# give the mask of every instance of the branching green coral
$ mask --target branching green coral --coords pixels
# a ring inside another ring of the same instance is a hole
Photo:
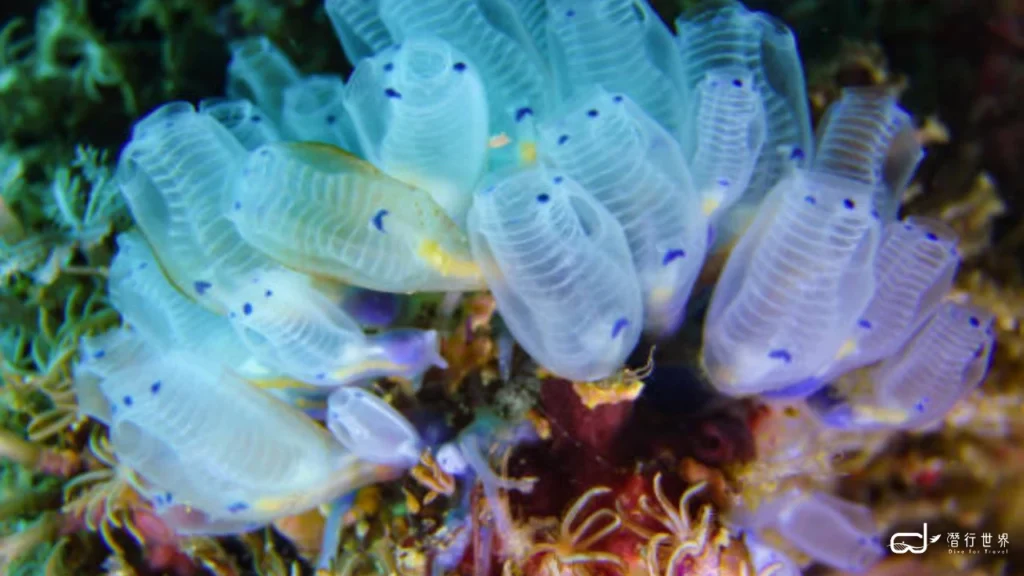
[[[29,530],[35,524],[31,519],[40,512],[60,506],[60,483],[57,479],[34,473],[21,465],[6,461],[0,461],[0,539]],[[25,541],[21,547],[4,545],[0,546],[0,566],[4,574],[40,574],[54,544],[50,538],[39,542]],[[0,404],[0,425],[9,429],[17,429],[23,426],[17,413]]]
[[[85,0],[57,0],[38,9],[34,30],[30,34],[23,19],[13,19],[0,32],[0,121],[6,133],[16,135],[53,136],[46,131],[75,120],[75,116],[88,108],[75,99],[98,102],[103,99],[102,89],[112,88],[119,91],[126,110],[132,115],[138,111],[134,91],[125,78],[122,65],[114,53],[105,45],[99,32],[89,23]],[[58,104],[67,101],[73,105],[69,109]]]
[[[8,202],[16,219],[25,218],[15,211],[26,214],[30,222],[32,213],[41,211],[46,218],[44,228],[15,242],[9,242],[0,237],[0,286],[7,286],[17,274],[29,274],[38,285],[51,286],[62,272],[102,274],[103,262],[94,262],[93,253],[117,226],[124,227],[128,224],[127,212],[112,180],[105,153],[88,147],[78,147],[72,165],[57,167],[45,195],[36,187],[23,186],[35,190],[36,194],[11,193]],[[84,251],[89,267],[69,267],[76,250]]]
[[[53,200],[51,216],[63,230],[67,238],[76,242],[85,250],[90,250],[107,238],[112,230],[115,220],[127,221],[127,215],[123,201],[112,179],[111,171],[107,164],[106,152],[80,146],[76,150],[76,157],[70,168],[64,167],[59,168],[50,188]],[[74,174],[73,169],[77,169],[81,175]],[[83,180],[88,182],[88,187],[83,186]]]
[[[125,80],[121,65],[107,48],[88,20],[85,0],[59,0],[38,10],[36,25],[36,57],[31,61],[39,78],[64,77],[72,79],[72,84],[93,100],[100,100],[100,87],[118,87],[130,112],[137,111],[132,90]]]
[[[22,180],[23,164],[20,158],[0,149],[0,241],[8,243],[16,243],[24,238],[25,230],[20,220],[10,207],[8,198],[14,197],[20,191]]]

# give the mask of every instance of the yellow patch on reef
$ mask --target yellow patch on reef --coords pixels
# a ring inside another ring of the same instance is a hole
[[[444,276],[452,277],[482,279],[482,273],[478,265],[470,260],[460,260],[445,250],[434,240],[427,239],[421,242],[417,255]]]
[[[264,390],[287,390],[291,389],[310,390],[318,390],[316,386],[292,379],[283,377],[276,377],[278,378],[258,379],[249,380],[251,383],[257,387]]]
[[[705,216],[709,216],[713,214],[719,207],[721,205],[721,201],[715,198],[708,198],[703,201],[702,206],[702,211]]]
[[[252,508],[255,511],[261,513],[278,514],[294,508],[296,503],[301,500],[302,496],[300,495],[289,494],[284,496],[262,498],[254,502]]]
[[[600,406],[635,400],[640,394],[644,386],[643,382],[639,380],[626,380],[613,383],[609,385],[600,383],[582,382],[573,382],[573,389],[583,404],[590,410]]]
[[[905,423],[908,419],[909,413],[904,410],[879,407],[859,406],[854,409],[855,420],[863,420],[882,423],[898,425]]]
[[[419,514],[422,509],[422,503],[406,488],[402,486],[401,490],[404,496],[406,509],[414,515]]]
[[[354,375],[363,372],[375,371],[390,372],[402,372],[403,366],[386,360],[367,360],[329,373],[333,380],[342,381]]]
[[[842,345],[837,353],[835,357],[836,360],[840,360],[848,356],[853,353],[857,350],[857,342],[853,339],[847,339]]]
[[[673,290],[670,288],[660,287],[652,290],[650,297],[652,307],[658,308],[668,303],[673,295]]]
[[[540,439],[544,441],[549,440],[552,436],[551,423],[538,412],[534,409],[530,409],[525,415],[526,419],[530,422]]]
[[[357,490],[354,497],[351,508],[345,512],[343,519],[345,525],[352,525],[372,518],[379,513],[383,505],[383,495],[379,486],[374,485],[370,485]]]
[[[304,161],[318,164],[319,169],[348,170],[357,170],[374,175],[384,175],[373,164],[346,150],[331,144],[319,142],[307,141],[305,142],[288,142],[279,144],[301,156]]]
[[[535,142],[524,142],[519,145],[519,151],[520,161],[522,165],[531,165],[537,162],[537,148]]]
[[[307,410],[322,409],[326,407],[326,400],[320,399],[297,398],[291,401],[294,407],[303,410]]]
[[[594,382],[573,382],[573,388],[578,397],[585,406],[591,410],[599,406],[633,401],[639,396],[644,386],[643,380],[652,373],[654,366],[654,356],[655,348],[651,346],[646,364],[642,367],[637,369],[625,368],[611,377]]]
[[[410,471],[410,476],[418,483],[432,492],[430,493],[442,494],[449,496],[454,494],[456,486],[455,478],[449,473],[442,469],[433,456],[429,449],[423,451],[419,462]]]

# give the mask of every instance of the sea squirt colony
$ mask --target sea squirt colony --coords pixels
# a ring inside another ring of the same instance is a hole
[[[618,371],[645,331],[652,339],[671,337],[679,327],[706,255],[733,247],[705,319],[702,359],[713,386],[728,395],[803,398],[825,426],[860,429],[919,427],[938,420],[985,375],[993,342],[992,314],[947,298],[959,260],[954,234],[938,220],[896,217],[902,194],[922,156],[908,114],[881,88],[847,88],[812,136],[802,71],[794,37],[783,23],[733,3],[679,17],[674,35],[644,1],[494,0],[326,0],[326,11],[355,69],[348,80],[329,75],[303,76],[269,40],[252,38],[234,45],[226,98],[166,104],[138,121],[121,155],[117,180],[139,229],[119,236],[109,293],[126,326],[84,341],[75,381],[84,411],[109,425],[117,459],[137,473],[139,488],[181,533],[236,533],[331,501],[364,485],[397,477],[416,462],[423,442],[401,414],[357,385],[382,377],[419,378],[428,368],[445,365],[436,331],[391,326],[387,303],[407,293],[489,291],[515,341],[543,368],[568,380],[597,381]],[[879,555],[864,509],[825,494],[782,496],[755,516],[752,526],[770,524],[815,558],[845,569],[863,568]],[[824,517],[833,528],[825,538],[816,530]]]

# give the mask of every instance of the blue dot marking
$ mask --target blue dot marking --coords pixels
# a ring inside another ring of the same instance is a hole
[[[623,100],[623,96],[619,95],[615,95],[613,98],[613,102],[617,103],[621,103]]]
[[[206,290],[212,287],[212,285],[210,282],[202,281],[195,281],[194,284],[194,288],[197,294],[201,295],[205,294]]]
[[[734,79],[733,81],[733,85],[737,87],[743,87],[744,84],[742,80],[740,79]]]
[[[783,360],[787,364],[792,361],[792,355],[787,350],[783,349],[769,351],[768,358]]]
[[[595,109],[589,109],[587,113],[588,117],[595,118],[599,116],[599,111]]]
[[[546,203],[550,200],[550,196],[546,193],[543,193],[538,195],[537,196],[536,198],[539,203]]]
[[[569,139],[569,137],[570,136],[562,134],[558,139],[557,143],[558,145],[562,145],[566,143]]]
[[[806,195],[804,199],[807,203],[812,205],[816,205],[816,200],[813,196],[809,195]]]
[[[575,14],[576,14],[574,10],[571,9],[566,11],[566,16],[570,18],[575,16]]]
[[[237,202],[234,202],[233,206],[236,211],[241,209],[241,204],[239,201],[235,201]]]
[[[251,303],[247,302],[243,304],[243,311],[244,315],[248,316],[252,314],[253,308]]]
[[[269,289],[265,291],[265,297],[269,298],[270,297],[274,294],[273,293],[271,289],[270,291]]]
[[[393,88],[385,88],[385,94],[388,98],[397,99],[401,99],[401,94]]]
[[[843,204],[845,208],[850,209],[854,209],[855,205],[854,201],[848,198],[843,200]]]
[[[394,66],[394,64],[390,62],[387,63],[383,65],[383,69],[385,72],[389,72],[393,70]]]
[[[980,324],[979,318],[973,316],[969,318],[969,322],[972,327],[978,327]]]
[[[236,502],[228,506],[227,510],[231,513],[238,513],[246,510],[250,507],[244,502]]]
[[[105,355],[105,351],[103,350],[99,350],[93,354],[93,359],[100,359],[104,357]]]
[[[525,117],[534,115],[532,109],[528,107],[523,107],[516,110],[515,117],[515,121],[518,122],[522,121]]]
[[[614,340],[629,324],[629,320],[623,317],[618,319],[613,326],[611,336]]]
[[[939,237],[935,234],[930,232],[926,234],[926,238],[931,241],[937,241]]]
[[[334,114],[331,114],[326,117],[326,123],[332,125],[336,122],[337,118]]]
[[[557,176],[553,178],[553,182],[554,184],[558,184],[562,183],[564,179],[563,176]]]
[[[467,66],[464,62],[457,62],[453,65],[453,69],[457,72],[462,72],[466,70]]]
[[[372,221],[373,225],[377,230],[381,232],[385,232],[383,224],[383,220],[385,216],[390,212],[385,209],[381,209],[373,216]]]
[[[722,178],[717,181],[717,184],[721,187],[726,187],[730,186],[730,182],[728,179]]]
[[[673,249],[667,251],[663,257],[662,264],[663,266],[667,265],[673,261],[682,258],[686,256],[685,250],[679,249]]]
[[[262,120],[261,116],[257,115],[253,115],[250,119],[252,123],[260,123]]]
[[[123,401],[124,405],[126,406],[130,406],[133,404],[133,400],[131,396],[124,396]]]
[[[158,393],[160,389],[162,384],[161,381],[155,381],[152,385],[151,383],[150,389],[152,394],[156,394]]]
[[[865,319],[861,319],[858,321],[858,325],[863,328],[867,329],[871,329],[873,324],[869,321]]]
[[[793,149],[790,155],[790,159],[795,160],[803,160],[805,157],[805,152],[800,148],[798,147]]]

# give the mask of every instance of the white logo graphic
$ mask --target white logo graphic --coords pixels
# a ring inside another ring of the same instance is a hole
[[[927,549],[929,544],[933,544],[941,538],[942,534],[936,535],[930,538],[928,536],[928,524],[924,523],[922,533],[896,533],[891,536],[889,546],[893,553],[898,554],[904,554],[908,552],[914,554],[923,554]],[[900,541],[899,540],[903,539],[919,540],[921,544],[916,546]]]

